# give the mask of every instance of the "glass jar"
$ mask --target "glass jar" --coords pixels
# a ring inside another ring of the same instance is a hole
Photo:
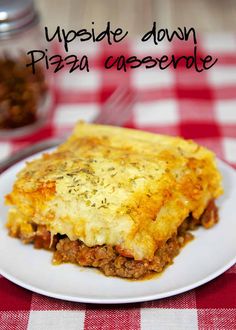
[[[39,15],[35,8],[33,0],[2,0],[0,3],[0,138],[16,137],[20,137],[34,132],[44,124],[48,116],[48,113],[52,107],[53,99],[51,91],[51,79],[48,72],[38,65],[35,75],[31,69],[25,65],[31,60],[27,57],[27,52],[34,49],[45,49],[42,32],[39,23]]]

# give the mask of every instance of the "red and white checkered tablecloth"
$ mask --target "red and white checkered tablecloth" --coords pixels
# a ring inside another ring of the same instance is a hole
[[[155,68],[150,70],[134,69],[125,73],[115,70],[103,70],[103,60],[110,54],[137,55],[142,56],[178,53],[184,55],[190,53],[190,44],[161,43],[158,47],[150,43],[144,44],[135,40],[130,40],[111,48],[100,44],[83,46],[78,45],[78,51],[89,55],[90,73],[77,71],[69,75],[65,70],[56,74],[55,97],[55,108],[46,126],[30,136],[13,141],[4,141],[0,139],[0,160],[12,152],[45,138],[62,135],[73,127],[76,120],[81,119],[90,120],[99,110],[100,106],[118,85],[125,84],[133,91],[137,92],[139,98],[133,109],[132,117],[125,126],[154,132],[191,138],[215,151],[217,155],[236,168],[236,34],[207,35],[198,36],[198,49],[201,54],[210,54],[220,59],[212,69],[199,73],[181,68],[176,70],[168,69],[161,71]],[[117,330],[188,329],[236,329],[236,265],[216,279],[194,290],[169,298],[144,303],[116,305],[97,305],[68,302],[50,298],[28,291],[0,277],[0,329],[69,329],[113,329]]]

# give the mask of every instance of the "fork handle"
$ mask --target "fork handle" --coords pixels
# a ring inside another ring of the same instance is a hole
[[[0,173],[1,173],[11,166],[18,162],[19,161],[36,153],[44,150],[50,148],[54,147],[58,145],[64,141],[63,139],[56,139],[52,138],[50,139],[46,139],[31,146],[26,147],[26,148],[21,150],[15,154],[0,162]]]

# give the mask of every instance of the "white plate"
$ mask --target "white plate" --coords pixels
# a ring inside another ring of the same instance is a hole
[[[52,297],[73,301],[89,303],[128,303],[145,301],[167,297],[181,293],[197,287],[211,280],[224,272],[236,262],[236,223],[235,219],[236,187],[236,172],[226,164],[221,161],[217,162],[223,175],[225,194],[217,201],[220,208],[220,221],[214,228],[207,230],[201,228],[194,232],[195,239],[188,244],[175,259],[174,264],[168,267],[163,274],[152,279],[143,281],[130,281],[105,276],[96,270],[84,268],[71,264],[63,264],[55,267],[51,263],[52,253],[44,250],[36,250],[30,245],[24,245],[17,239],[10,238],[4,226],[7,214],[7,208],[3,202],[3,198],[6,193],[10,192],[17,172],[24,166],[25,161],[21,161],[2,174],[0,180],[0,273],[11,281],[32,291]],[[38,153],[32,157],[38,157]]]

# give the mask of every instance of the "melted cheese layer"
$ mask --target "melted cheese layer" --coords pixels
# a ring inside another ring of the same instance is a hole
[[[13,227],[21,224],[28,228],[27,224],[34,223],[46,225],[48,230],[55,234],[65,234],[72,240],[80,239],[88,246],[108,244],[118,247],[138,260],[146,258],[151,260],[159,244],[172,236],[187,216],[192,213],[195,218],[199,218],[210,200],[216,198],[222,193],[221,176],[215,165],[215,158],[213,153],[191,141],[134,130],[107,126],[79,123],[68,140],[51,153],[45,154],[40,158],[27,163],[25,167],[18,175],[12,192],[6,197],[7,203],[14,206],[9,215],[8,226]]]

